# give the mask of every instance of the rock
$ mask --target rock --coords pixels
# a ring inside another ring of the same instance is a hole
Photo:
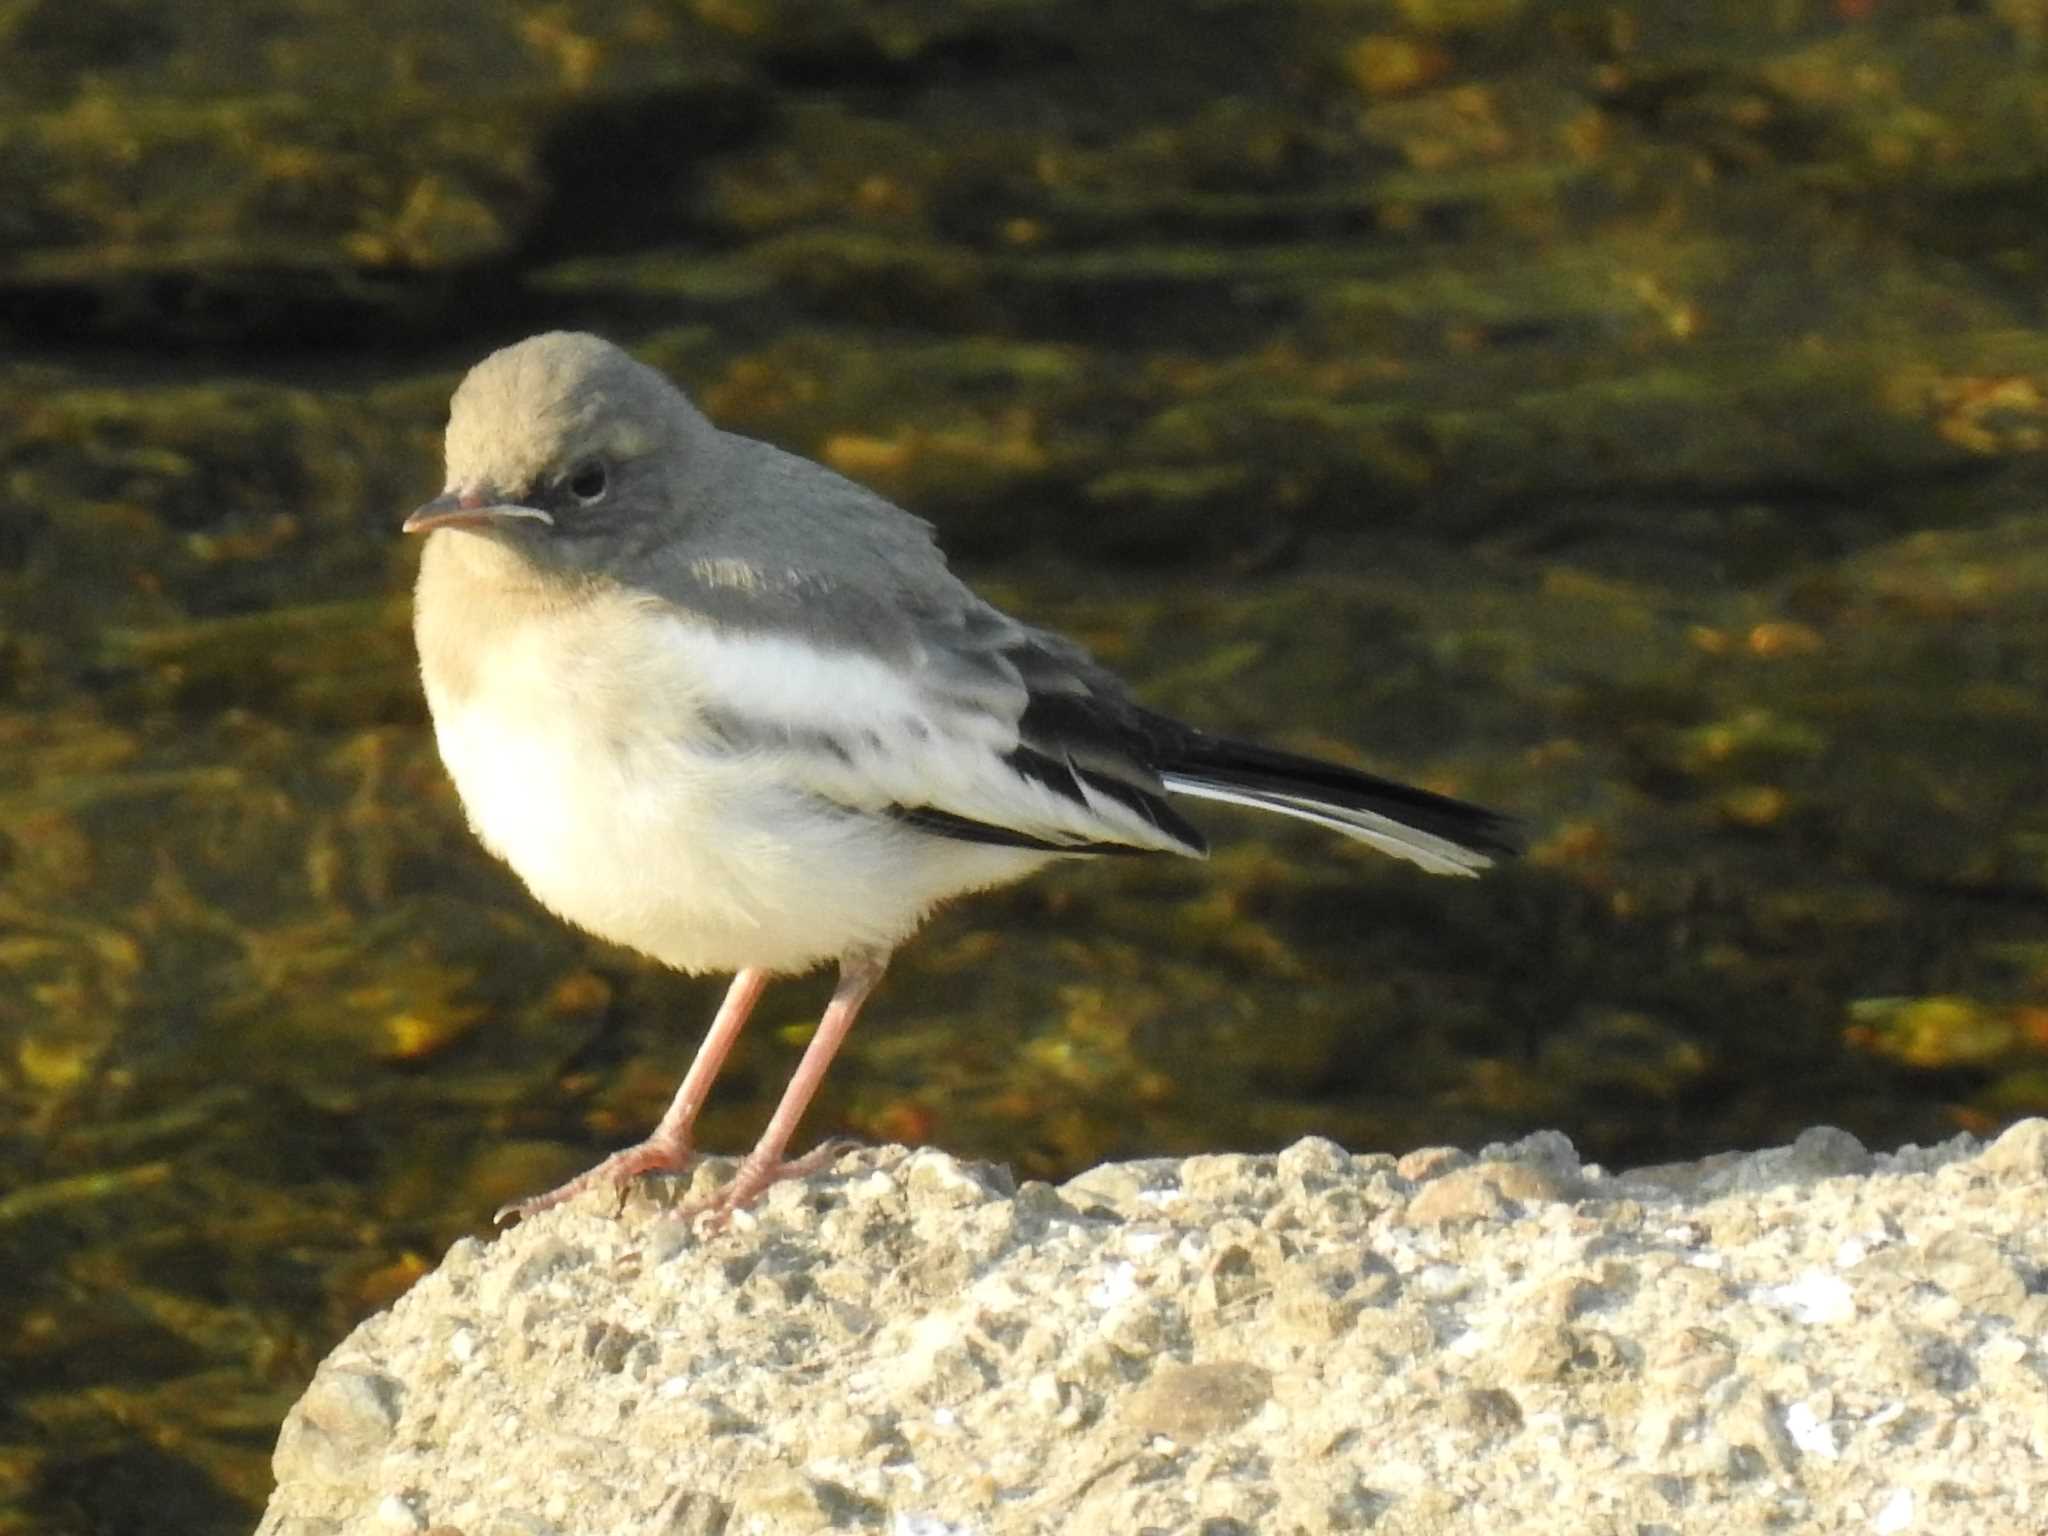
[[[807,1475],[786,1464],[768,1463],[744,1478],[737,1492],[728,1526],[769,1536],[808,1536],[814,1532],[835,1528],[881,1529],[884,1512],[841,1484]]]
[[[1566,1183],[1543,1166],[1503,1161],[1488,1161],[1457,1169],[1427,1183],[1409,1204],[1408,1217],[1419,1225],[1437,1225],[1464,1220],[1500,1220],[1516,1212],[1524,1204],[1558,1200],[1566,1191]]]
[[[2038,1182],[2048,1177],[2048,1119],[2030,1118],[2009,1127],[1976,1159],[1980,1168],[1995,1175]]]
[[[1460,1392],[1446,1406],[1446,1422],[1455,1428],[1463,1430],[1482,1441],[1488,1442],[1512,1435],[1523,1427],[1524,1418],[1516,1399],[1506,1391],[1496,1388],[1476,1388]]]
[[[1267,1368],[1236,1360],[1195,1365],[1175,1365],[1160,1370],[1125,1399],[1123,1417],[1126,1425],[1140,1436],[1157,1435],[1189,1447],[1243,1424],[1271,1398],[1273,1375]]]
[[[405,1390],[397,1379],[380,1371],[355,1365],[324,1366],[283,1424],[272,1468],[280,1483],[299,1479],[347,1482],[384,1450],[398,1424]]]
[[[1411,1156],[1404,1170],[1312,1140],[1269,1157],[1215,1157],[1094,1169],[1055,1191],[932,1151],[866,1150],[720,1236],[689,1233],[657,1202],[573,1201],[480,1247],[469,1244],[338,1348],[284,1424],[263,1536],[451,1530],[530,1536],[589,1529],[685,1536],[822,1531],[1049,1533],[1625,1528],[1683,1533],[1771,1527],[1796,1500],[1802,1526],[1908,1530],[1911,1510],[1954,1530],[2030,1529],[2041,1442],[2038,1276],[2048,1265],[2034,1166],[2040,1133],[2022,1128],[1986,1150],[1964,1141],[1889,1157],[1826,1130],[1774,1151],[1615,1179],[1584,1168],[1562,1137]]]
[[[648,1536],[720,1536],[727,1528],[731,1511],[725,1502],[695,1489],[676,1489],[659,1507],[645,1528]]]
[[[2027,1282],[1992,1240],[1965,1230],[1951,1229],[1928,1243],[1924,1256],[1929,1280],[1967,1308],[2011,1317],[2027,1296]]]

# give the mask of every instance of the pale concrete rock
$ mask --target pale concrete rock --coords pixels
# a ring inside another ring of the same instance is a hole
[[[1056,1189],[930,1151],[864,1150],[806,1184],[780,1187],[724,1235],[698,1235],[673,1214],[679,1192],[656,1184],[613,1218],[608,1197],[572,1203],[487,1243],[458,1242],[438,1270],[337,1348],[281,1427],[263,1536],[374,1536],[399,1530],[487,1536],[734,1536],[841,1531],[933,1536],[1452,1532],[1796,1530],[1968,1534],[2048,1528],[2048,1126],[2035,1120],[1993,1142],[1874,1154],[1845,1133],[1819,1127],[1785,1148],[1611,1176],[1552,1132],[1482,1149],[1365,1156],[1310,1138],[1276,1155],[1159,1160],[1097,1168]]]

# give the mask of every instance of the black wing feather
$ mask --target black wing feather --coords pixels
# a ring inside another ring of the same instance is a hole
[[[1480,854],[1510,856],[1520,853],[1523,839],[1514,819],[1472,804],[1339,764],[1212,734],[1137,705],[1120,681],[1069,640],[1041,631],[1006,627],[990,626],[982,656],[1023,683],[1027,703],[1018,721],[1019,745],[1003,758],[1008,769],[1083,808],[1107,798],[1135,813],[1190,856],[1207,853],[1206,838],[1170,801],[1164,776],[1223,788],[1290,797],[1335,808],[1365,811]],[[1126,853],[1159,851],[1115,839],[1062,843],[928,807],[897,807],[890,813],[913,826],[944,836],[1058,853]]]
[[[892,805],[886,811],[894,819],[923,831],[956,840],[1060,854],[1103,854],[1138,855],[1158,851],[1122,843],[1105,841],[1059,843],[1016,830],[978,821],[933,807]]]
[[[1517,819],[1480,806],[1343,765],[1208,733],[1153,717],[1179,733],[1155,761],[1159,771],[1231,787],[1300,797],[1335,807],[1365,810],[1480,853],[1510,857],[1520,855],[1525,841]]]

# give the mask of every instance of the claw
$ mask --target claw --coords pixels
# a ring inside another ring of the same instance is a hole
[[[582,1174],[547,1192],[505,1205],[494,1212],[493,1224],[502,1226],[514,1218],[524,1220],[608,1183],[617,1189],[618,1202],[613,1215],[621,1213],[633,1181],[644,1174],[656,1172],[681,1172],[689,1166],[694,1154],[686,1142],[653,1137],[615,1153]]]
[[[742,1160],[730,1182],[717,1191],[682,1207],[677,1214],[692,1225],[702,1221],[710,1233],[724,1232],[736,1212],[749,1206],[766,1190],[785,1180],[804,1177],[827,1166],[859,1144],[850,1138],[832,1138],[800,1157],[771,1163],[759,1163],[751,1156]]]

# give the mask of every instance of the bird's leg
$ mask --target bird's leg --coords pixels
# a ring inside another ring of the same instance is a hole
[[[603,1184],[616,1185],[622,1194],[629,1181],[640,1174],[657,1171],[681,1171],[690,1162],[690,1130],[717,1076],[768,981],[769,972],[759,968],[738,971],[686,1075],[654,1131],[640,1144],[621,1150],[580,1175],[547,1192],[501,1208],[493,1218],[500,1225],[513,1216],[525,1219]]]
[[[817,1029],[768,1124],[752,1151],[742,1160],[731,1182],[712,1196],[684,1208],[685,1216],[708,1215],[714,1230],[724,1226],[734,1211],[746,1206],[776,1182],[814,1172],[845,1150],[842,1141],[829,1141],[798,1159],[784,1160],[786,1148],[866,999],[881,979],[889,958],[888,952],[867,950],[851,952],[840,959],[840,980]]]

